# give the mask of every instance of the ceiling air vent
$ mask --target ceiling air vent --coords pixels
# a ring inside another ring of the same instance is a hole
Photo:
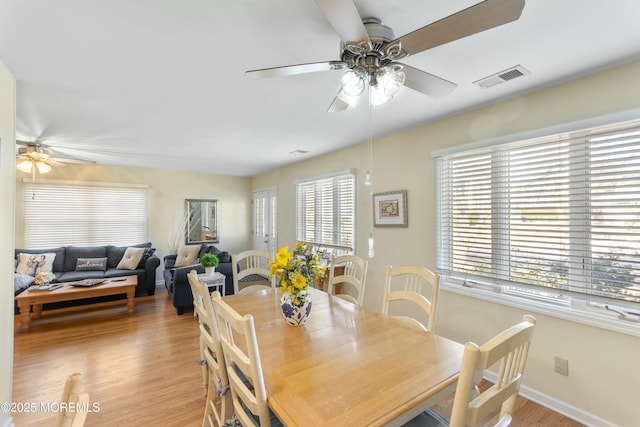
[[[492,75],[473,82],[476,85],[484,89],[488,88],[525,75],[530,74],[530,72],[520,65],[507,69]]]

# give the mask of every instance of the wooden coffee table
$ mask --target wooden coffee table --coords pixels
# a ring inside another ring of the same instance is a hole
[[[89,287],[76,287],[72,286],[74,282],[63,282],[60,288],[50,291],[31,291],[27,289],[14,298],[17,302],[20,314],[21,332],[28,332],[30,329],[30,322],[31,318],[37,319],[41,317],[42,309],[42,305],[46,303],[70,301],[105,296],[121,294],[126,294],[127,298],[126,300],[129,314],[134,313],[134,303],[135,289],[137,285],[137,275],[108,278],[104,283]],[[31,313],[31,307],[33,307],[33,313]]]

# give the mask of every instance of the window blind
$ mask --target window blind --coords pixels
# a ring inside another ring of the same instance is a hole
[[[122,184],[91,184],[48,181],[37,181],[36,183],[26,182],[24,186],[24,246],[28,248],[46,248],[67,245],[87,246],[108,244],[117,245],[135,244],[148,241],[148,188],[144,186],[134,186]]]
[[[352,252],[354,248],[355,182],[355,174],[348,172],[326,177],[312,179],[296,183],[296,238],[301,241],[323,246],[332,246]]]
[[[640,124],[613,129],[595,129],[581,133],[567,134],[447,155],[438,158],[438,225],[439,229],[438,268],[444,274],[480,281],[490,281],[515,287],[526,286],[595,295],[640,303]]]

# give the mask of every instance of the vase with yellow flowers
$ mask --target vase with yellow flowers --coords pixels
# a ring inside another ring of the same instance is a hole
[[[289,325],[298,326],[303,325],[309,319],[312,303],[309,288],[313,281],[325,275],[325,269],[317,256],[308,252],[306,243],[300,241],[291,253],[287,245],[278,250],[274,260],[269,263],[271,273],[279,280],[279,291],[281,295],[281,308],[286,321]]]

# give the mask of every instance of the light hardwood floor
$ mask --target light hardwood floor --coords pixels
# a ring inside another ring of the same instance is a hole
[[[12,402],[39,403],[58,401],[66,378],[70,373],[81,372],[92,402],[99,404],[99,412],[89,413],[85,426],[200,426],[205,402],[201,382],[201,369],[195,362],[199,357],[197,322],[190,311],[178,317],[168,297],[158,288],[159,293],[152,297],[136,298],[135,315],[127,315],[126,304],[97,308],[88,307],[80,311],[48,314],[32,322],[32,330],[27,333],[18,333],[18,317],[15,327],[13,386]],[[573,427],[581,424],[520,397],[512,426],[552,426]],[[32,413],[12,413],[14,423],[17,427],[52,425],[56,414],[39,411]],[[445,402],[435,410],[448,419],[451,402]]]

